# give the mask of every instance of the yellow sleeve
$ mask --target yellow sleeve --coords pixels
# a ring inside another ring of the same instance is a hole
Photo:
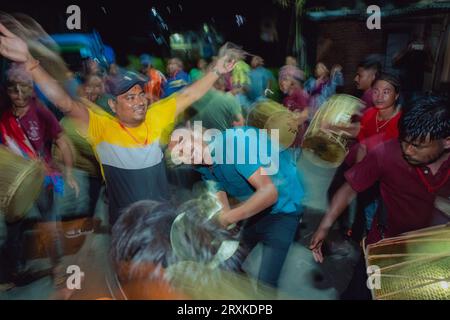
[[[151,105],[146,117],[146,121],[151,129],[153,139],[160,139],[161,144],[166,144],[169,140],[170,133],[173,129],[175,123],[176,113],[176,100],[177,94],[174,94],[164,99],[160,100],[156,102]]]
[[[105,131],[111,125],[107,125],[113,120],[111,116],[105,112],[99,112],[95,109],[88,108],[89,116],[89,122],[87,138],[92,145],[94,147],[102,141],[102,137]]]

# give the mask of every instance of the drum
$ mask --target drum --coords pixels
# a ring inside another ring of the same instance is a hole
[[[279,130],[279,142],[281,150],[289,147],[293,144],[298,133],[298,126],[294,118],[294,113],[290,111],[282,105],[272,100],[264,100],[255,104],[250,110],[247,117],[247,125],[262,129],[267,129],[270,136],[270,130],[275,129]]]
[[[39,195],[43,184],[45,173],[45,167],[40,161],[28,160],[9,151],[7,148],[0,146],[0,210],[5,216],[5,220],[9,223],[13,223],[23,218]]]
[[[329,98],[319,109],[313,118],[304,136],[302,147],[312,152],[319,162],[328,167],[338,167],[343,161],[348,151],[347,144],[348,137],[340,132],[329,130],[323,130],[326,125],[331,126],[350,127],[353,116],[358,114],[365,104],[361,100],[352,96],[344,94],[336,94]]]
[[[450,300],[450,224],[439,226],[406,233],[397,237],[388,238],[368,246],[365,254],[369,277],[368,284],[374,299],[387,300],[408,300],[415,299]]]

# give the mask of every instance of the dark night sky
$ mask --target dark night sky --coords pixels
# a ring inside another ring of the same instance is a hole
[[[79,0],[45,1],[32,1],[15,0],[2,3],[0,9],[9,13],[20,12],[28,14],[38,21],[49,34],[69,32],[65,26],[67,14],[65,13],[68,5],[73,4],[79,5],[81,9],[83,31],[90,31],[94,28],[99,31],[105,43],[112,45],[121,60],[128,53],[138,54],[145,51],[157,54],[169,54],[151,40],[151,32],[156,30],[156,25],[150,18],[151,7],[155,7],[168,25],[171,33],[186,30],[198,30],[204,22],[211,22],[226,40],[242,45],[248,50],[254,53],[263,55],[268,65],[277,65],[281,64],[287,52],[287,38],[290,25],[291,11],[275,5],[272,0],[259,0],[258,2],[246,0],[209,1],[201,0],[178,0],[140,1],[136,0],[116,1],[94,0],[89,1]],[[259,39],[260,22],[262,17],[277,17],[277,25],[279,37],[279,41],[275,43],[265,43]],[[246,20],[243,26],[238,28],[235,17],[236,13],[244,16]],[[182,11],[178,8],[180,3],[182,7]]]

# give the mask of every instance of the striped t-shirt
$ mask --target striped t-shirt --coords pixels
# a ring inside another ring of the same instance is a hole
[[[113,224],[117,219],[122,209],[137,201],[147,199],[161,201],[169,199],[169,190],[160,142],[171,130],[175,121],[176,105],[176,97],[174,95],[150,105],[145,120],[140,126],[133,128],[125,128],[119,123],[118,119],[108,114],[89,109],[89,117],[88,139],[92,145],[97,158],[101,165],[102,173],[105,179],[109,201],[110,223]]]

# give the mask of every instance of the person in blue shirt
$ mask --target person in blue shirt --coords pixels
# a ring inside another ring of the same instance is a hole
[[[204,132],[194,124],[194,128],[177,128],[172,134],[168,149],[170,157],[175,164],[193,164],[202,175],[203,180],[212,182],[215,186],[216,195],[222,205],[222,210],[217,220],[224,228],[243,221],[242,244],[249,251],[259,243],[262,243],[262,259],[258,279],[262,282],[274,287],[278,287],[278,279],[288,251],[295,235],[302,211],[301,201],[304,194],[297,168],[289,149],[280,152],[276,136],[269,135],[265,130],[249,127],[230,128],[222,132],[211,129]],[[239,203],[237,206],[230,206],[228,196],[237,199]]]
[[[251,65],[252,69],[249,74],[250,82],[248,94],[249,101],[254,102],[259,100],[265,98],[265,94],[266,90],[271,88],[274,82],[275,84],[275,79],[273,75],[269,70],[264,67],[264,60],[258,56],[254,56],[251,61]]]
[[[173,58],[168,61],[167,70],[168,76],[166,81],[163,86],[163,94],[162,98],[167,97],[180,90],[191,83],[190,77],[183,69],[183,65],[182,61],[178,58]]]

